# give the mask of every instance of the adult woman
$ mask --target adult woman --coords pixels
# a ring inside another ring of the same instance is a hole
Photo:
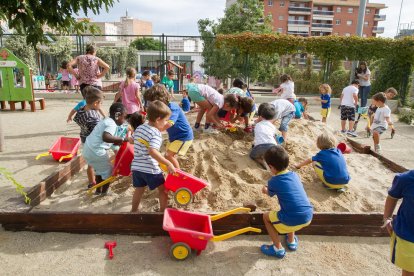
[[[359,66],[356,71],[356,78],[358,79],[359,83],[359,95],[358,95],[361,100],[361,104],[359,105],[364,108],[367,104],[367,102],[371,89],[370,75],[371,73],[367,66],[367,63],[363,61],[359,62]]]
[[[80,88],[83,97],[85,98],[84,92],[84,88],[90,85],[102,90],[102,85],[100,80],[109,70],[109,65],[96,56],[96,48],[92,45],[88,45],[86,48],[86,55],[81,55],[72,60],[68,65],[68,68],[71,74],[72,74],[79,80]],[[78,65],[78,73],[75,72],[72,67],[74,65]],[[104,68],[101,73],[100,68]]]

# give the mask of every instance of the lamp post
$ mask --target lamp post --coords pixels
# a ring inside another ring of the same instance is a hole
[[[360,0],[359,10],[358,15],[357,29],[356,32],[357,36],[358,36],[362,37],[363,31],[364,22],[367,0]],[[352,63],[350,79],[350,84],[353,80],[355,72],[355,68],[358,64],[358,61],[353,61]]]

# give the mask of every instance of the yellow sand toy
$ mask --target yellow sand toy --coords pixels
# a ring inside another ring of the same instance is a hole
[[[251,227],[247,227],[217,236],[213,234],[212,226],[211,222],[238,212],[251,212],[250,208],[241,207],[223,213],[212,216],[205,214],[191,212],[168,208],[164,211],[163,229],[168,232],[174,244],[171,247],[170,252],[171,256],[177,260],[185,260],[191,252],[191,249],[196,250],[198,256],[206,247],[208,242],[209,241],[222,241],[247,232],[252,232],[261,233],[261,229]]]

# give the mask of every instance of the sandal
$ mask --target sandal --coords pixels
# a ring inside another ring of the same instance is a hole
[[[294,242],[290,243],[288,241],[288,235],[286,235],[286,244],[289,250],[294,251],[296,251],[298,246],[298,239],[296,235],[294,237]]]
[[[269,245],[262,245],[260,248],[262,253],[268,256],[273,256],[278,258],[281,259],[285,256],[286,252],[284,248],[276,250],[275,249],[273,244]]]

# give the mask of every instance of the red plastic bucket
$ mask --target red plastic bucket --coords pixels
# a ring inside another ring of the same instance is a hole
[[[347,154],[352,152],[351,146],[350,148],[346,143],[339,143],[337,147],[343,154]]]
[[[134,156],[134,149],[133,145],[127,142],[124,142],[119,149],[119,150],[115,158],[113,173],[114,176],[118,175],[125,176],[129,176],[131,172],[131,164],[133,160]]]

